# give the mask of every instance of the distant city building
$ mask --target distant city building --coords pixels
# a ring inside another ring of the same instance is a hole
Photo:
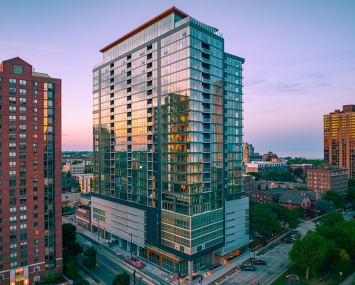
[[[272,189],[260,191],[262,190],[257,190],[253,192],[250,193],[250,199],[257,203],[278,203],[279,199],[280,196],[285,193],[297,192],[298,190],[297,189],[289,188],[270,188]]]
[[[30,284],[45,280],[55,273],[61,273],[63,269],[62,240],[61,163],[61,79],[53,78],[47,74],[36,72],[32,65],[18,57],[0,62],[0,145],[1,149],[0,172],[0,202],[1,206],[0,219],[0,272],[0,283],[13,285]]]
[[[72,175],[72,177],[78,185],[79,183],[80,185],[82,195],[83,194],[89,194],[91,191],[91,182],[93,179],[93,175],[92,173],[90,174],[82,174]]]
[[[187,274],[192,282],[192,272],[205,268],[217,262],[223,263],[225,257],[217,254],[222,248],[234,253],[249,242],[248,199],[242,191],[242,67],[245,59],[224,52],[224,38],[217,29],[196,20],[173,6],[144,24],[101,49],[103,60],[93,68],[93,96],[94,188],[92,192],[92,231],[105,239],[115,239],[119,245],[133,251],[136,255],[169,272]],[[238,233],[230,238],[225,236],[226,218],[226,208],[238,207],[234,216],[238,221]]]
[[[62,191],[73,192],[77,191],[77,187],[76,186],[73,178],[63,178],[61,179],[62,183]]]
[[[288,170],[288,166],[286,162],[271,162],[257,161],[253,161],[251,162],[246,164],[246,168],[245,173],[254,172],[260,173],[263,178],[267,172],[272,171],[276,171],[280,173],[289,171]]]
[[[355,178],[355,105],[343,105],[343,111],[337,110],[333,113],[324,116],[324,159],[325,163],[329,163],[334,166],[346,168],[348,169],[348,178]]]
[[[293,165],[289,165],[289,167],[292,171],[292,172],[296,169],[301,168],[303,171],[303,175],[307,175],[307,170],[310,169],[316,169],[317,167],[316,165],[310,164],[291,164]]]
[[[295,188],[296,190],[296,187],[306,187],[306,183],[288,182],[274,181],[258,180],[260,181],[256,181],[256,190],[266,190],[276,188]]]
[[[311,201],[309,197],[305,194],[300,192],[292,192],[290,193],[284,193],[280,196],[279,200],[279,204],[284,206],[290,209],[294,209],[299,207],[303,207],[305,209],[310,209],[311,207]]]
[[[250,194],[251,192],[256,190],[256,181],[254,176],[243,174],[242,177],[242,191],[246,193],[247,193],[248,197],[250,197]]]
[[[81,206],[76,206],[75,209],[76,223],[81,227],[88,231],[91,231],[91,208],[90,206],[80,205]]]
[[[63,164],[63,172],[69,172],[70,170],[71,175],[81,174],[84,173],[85,167],[85,165],[83,164],[72,164],[71,162],[67,162],[64,166]]]
[[[324,164],[316,168],[318,169],[313,169],[307,170],[307,189],[313,191],[324,192],[332,190],[342,195],[346,195],[348,187],[348,169],[344,168],[337,167],[331,166],[328,164]]]
[[[262,157],[262,161],[269,161],[278,162],[279,160],[277,156],[277,155],[272,152],[269,151],[268,153],[263,155]]]
[[[246,163],[250,163],[250,157],[254,156],[254,146],[253,148],[252,144],[249,144],[245,142],[243,144],[243,161],[246,165]]]

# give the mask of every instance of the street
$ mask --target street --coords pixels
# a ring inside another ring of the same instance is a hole
[[[89,240],[89,238],[77,231],[77,242],[83,246],[85,250],[93,245],[97,250],[97,264],[99,265],[99,269],[95,268],[90,272],[96,277],[98,272],[98,278],[103,282],[99,285],[111,285],[113,279],[118,273],[122,274],[125,270],[116,263],[106,256],[100,251],[101,245],[93,241]],[[138,285],[146,285],[147,283],[136,278],[136,282],[135,283],[132,275],[128,272],[126,272],[130,275],[131,279],[130,283]],[[78,263],[82,266],[82,256],[78,255],[76,258]],[[66,217],[68,218],[63,219],[63,223],[69,222],[70,216]],[[83,259],[87,258],[84,255]]]
[[[256,271],[242,271],[238,270],[234,275],[221,284],[225,285],[229,284],[232,285],[244,285],[253,284],[257,282],[261,285],[267,285],[271,283],[281,274],[286,270],[288,265],[292,263],[288,258],[288,252],[291,248],[293,244],[281,244],[271,253],[267,254],[262,260],[266,262],[266,265],[255,265]],[[275,250],[279,250],[279,253],[275,253]],[[285,253],[282,252],[285,250]]]

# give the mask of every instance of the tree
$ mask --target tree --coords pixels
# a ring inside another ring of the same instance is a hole
[[[279,172],[273,170],[268,172],[265,175],[265,179],[271,181],[275,181],[292,182],[297,182],[296,178],[295,180],[295,175],[292,174],[288,172],[277,173]]]
[[[72,209],[68,206],[64,206],[63,208],[63,212],[70,212],[71,210]]]
[[[71,172],[69,170],[66,174],[66,177],[64,178],[71,178]]]
[[[355,199],[354,201],[353,199],[351,208],[354,210],[355,210]]]
[[[348,189],[347,196],[346,194],[345,200],[350,203],[352,203],[355,199],[355,187],[351,186]]]
[[[92,190],[93,186],[93,179],[90,179],[90,187]]]
[[[89,168],[91,169],[85,169],[84,172],[85,174],[89,173],[93,173],[93,168]]]
[[[325,214],[334,211],[335,209],[334,203],[332,201],[324,200],[321,200],[317,201],[317,207],[321,214]]]
[[[269,234],[273,231],[280,232],[282,229],[280,222],[278,220],[277,214],[276,214],[270,209],[266,207],[257,207],[260,205],[256,205],[251,208],[250,209],[249,213],[250,221],[250,231],[253,233],[258,233],[264,236],[270,235]]]
[[[303,169],[301,168],[296,168],[295,170],[294,168],[293,174],[297,176],[301,176],[303,173]]]
[[[262,175],[257,172],[248,172],[247,174],[252,176],[256,178],[255,179],[256,181],[260,180],[261,176]]]
[[[88,257],[84,261],[84,265],[87,269],[91,270],[95,268],[96,264],[96,253],[97,253],[96,249],[92,246],[86,250],[84,254],[84,255]]]
[[[75,160],[71,163],[73,164],[71,165],[80,164],[83,162],[81,160]]]
[[[256,202],[249,198],[249,208],[250,208],[258,203],[256,203]]]
[[[66,264],[66,269],[65,274],[71,278],[76,278],[74,277],[78,276],[79,270],[78,264],[76,260],[72,259]]]
[[[348,187],[355,187],[355,178],[351,178],[353,179],[348,179]]]
[[[330,226],[331,227],[341,222],[343,222],[345,221],[343,215],[339,212],[333,212],[322,218],[320,224],[321,226],[326,227]]]
[[[334,191],[326,191],[325,195],[325,199],[329,201],[332,201],[336,207],[340,208],[344,208],[346,207],[344,199],[340,194]]]
[[[298,191],[302,191],[302,190],[306,191],[308,189],[304,186],[295,186],[294,188],[298,190]]]
[[[117,274],[116,276],[113,280],[111,284],[112,285],[129,285],[130,283],[130,277],[125,270],[122,274]]]
[[[332,268],[336,268],[339,270],[343,270],[347,268],[350,264],[351,260],[349,254],[343,249],[342,249],[331,240],[327,240],[326,242],[327,248],[327,252],[323,265],[323,269],[325,273],[325,275],[326,279],[329,273]]]
[[[77,187],[79,192],[80,190],[81,192],[81,185],[79,183]]]
[[[62,226],[62,233],[63,253],[64,265],[68,263],[71,259],[75,259],[76,255],[83,252],[83,247],[77,242],[76,241],[76,228],[73,224],[69,223],[64,223]]]
[[[305,216],[305,209],[302,207],[298,207],[294,210],[297,212],[299,218],[304,218]]]
[[[292,262],[298,267],[306,271],[306,279],[308,279],[310,273],[317,276],[317,270],[321,268],[324,263],[326,257],[327,251],[327,246],[325,241],[323,237],[313,232],[309,231],[303,238],[295,241],[293,246],[289,252],[289,257]]]

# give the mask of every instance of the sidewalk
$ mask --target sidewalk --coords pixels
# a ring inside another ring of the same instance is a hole
[[[88,281],[90,285],[97,285],[97,284],[94,280],[81,270],[79,268],[79,273],[84,279]],[[102,285],[106,285],[106,283],[105,283],[101,280],[99,281],[102,281],[98,284]]]
[[[203,270],[201,270],[195,274],[199,275],[197,274],[203,275],[203,284],[208,284],[212,282],[220,277],[240,264],[244,262],[250,258],[254,258],[254,252],[249,252],[245,253],[238,257],[233,259],[229,264],[224,264],[224,267],[218,271],[209,276],[207,273],[207,269]],[[257,251],[256,249],[255,254],[256,259],[261,259],[266,255],[270,253],[268,252],[262,256],[257,256],[256,254],[260,252],[268,247],[272,246],[272,243],[275,242],[274,243],[281,239],[286,235],[289,233],[285,231],[285,233],[281,235],[274,239],[274,241],[270,241],[266,246],[260,247]],[[178,281],[175,281],[170,284],[177,285],[178,285]],[[179,283],[182,284],[182,282]]]
[[[77,233],[87,236],[90,240],[89,242],[95,246],[103,246],[101,252],[107,252],[113,254],[118,263],[123,263],[125,266],[134,268],[133,266],[123,261],[123,257],[131,257],[131,252],[123,249],[118,246],[119,245],[114,245],[110,247],[106,244],[105,239],[98,238],[97,234],[94,234],[78,226],[75,222],[71,220],[70,216],[66,217],[63,217],[66,221],[71,223],[77,227]],[[169,275],[169,273],[148,262],[144,259],[138,256],[138,258],[142,259],[145,264],[145,267],[141,269],[135,271],[140,271],[145,274],[154,279],[158,279],[161,284],[166,284],[170,283],[162,279],[162,274]],[[122,255],[122,258],[120,258],[115,254],[119,251]]]

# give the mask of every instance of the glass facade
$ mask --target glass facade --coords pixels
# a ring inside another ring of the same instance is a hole
[[[179,16],[171,14],[160,21],[116,45],[104,53],[104,62],[93,70],[94,193],[103,199],[108,197],[130,203],[131,208],[137,205],[159,209],[160,234],[156,246],[172,252],[193,255],[217,245],[224,245],[224,199],[236,199],[241,192],[242,119],[242,69],[243,59],[224,53],[224,40],[216,30],[191,18],[181,20]],[[161,266],[171,272],[176,272],[178,264],[162,257]],[[204,266],[212,263],[212,256],[205,253],[195,263]],[[156,265],[159,261],[152,251],[147,256]],[[147,228],[147,235],[157,229]],[[187,268],[187,261],[183,266]]]
[[[54,174],[55,152],[54,141],[55,131],[54,127],[55,113],[54,105],[55,95],[55,83],[45,82],[44,85],[44,154],[44,211],[45,233],[45,269],[52,269],[56,267],[56,260],[55,247],[56,243],[55,222],[55,178]]]

